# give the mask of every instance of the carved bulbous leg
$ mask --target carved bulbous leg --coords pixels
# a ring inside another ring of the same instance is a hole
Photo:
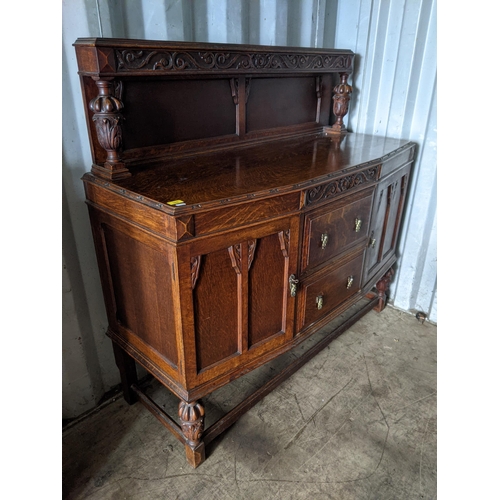
[[[204,444],[201,438],[204,428],[204,424],[205,410],[200,401],[196,401],[189,403],[182,400],[179,404],[179,410],[178,412],[181,424],[181,428],[186,440],[185,448],[186,452],[186,457],[191,466],[195,468],[205,460],[205,453]]]
[[[378,304],[374,308],[375,311],[380,312],[385,308],[387,297],[386,291],[388,290],[391,279],[394,274],[394,271],[391,267],[388,272],[377,282],[376,287],[378,294]]]

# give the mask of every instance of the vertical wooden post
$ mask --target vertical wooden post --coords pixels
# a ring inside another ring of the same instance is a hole
[[[134,404],[137,400],[137,397],[135,393],[131,388],[132,385],[137,383],[137,374],[135,362],[125,351],[114,342],[113,343],[113,349],[116,363],[120,372],[121,382],[124,398],[130,405]]]

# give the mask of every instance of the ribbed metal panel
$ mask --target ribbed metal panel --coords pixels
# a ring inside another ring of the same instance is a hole
[[[418,143],[417,163],[410,188],[410,201],[404,222],[400,251],[402,255],[391,290],[395,306],[407,310],[416,309],[426,312],[433,321],[437,320],[436,258],[436,2],[431,0],[184,0],[65,0],[63,7],[63,187],[67,200],[64,209],[68,223],[62,238],[69,282],[63,302],[63,309],[78,316],[78,321],[68,321],[65,335],[65,364],[72,367],[71,374],[64,377],[66,418],[74,416],[93,406],[103,392],[118,382],[110,344],[105,338],[106,320],[81,180],[82,174],[90,168],[91,162],[75,57],[72,43],[79,37],[115,37],[342,48],[351,49],[357,54],[353,76],[354,90],[347,125],[354,132],[406,138]],[[80,387],[72,402],[70,386]]]
[[[436,224],[436,189],[437,173],[436,144],[437,138],[436,105],[437,62],[436,55],[436,0],[340,0],[338,4],[337,25],[335,43],[337,47],[351,48],[357,55],[353,76],[354,88],[351,110],[348,119],[348,128],[354,132],[388,136],[413,140],[418,144],[416,162],[409,193],[409,203],[404,222],[400,247],[401,256],[391,289],[395,306],[405,310],[417,310],[425,312],[432,321],[437,321]]]

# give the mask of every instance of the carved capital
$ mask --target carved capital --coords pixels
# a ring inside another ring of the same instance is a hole
[[[285,230],[278,233],[280,243],[280,247],[282,251],[283,256],[286,258],[290,257],[289,256],[290,234],[290,229]]]
[[[190,261],[191,269],[191,281],[192,289],[194,290],[199,275],[200,269],[201,256],[202,255],[198,256],[191,257]]]
[[[205,410],[200,401],[196,401],[189,403],[182,401],[179,404],[178,414],[181,422],[181,428],[183,433],[187,440],[187,442],[192,448],[198,445],[204,429],[204,422]]]
[[[248,249],[248,270],[250,270],[254,257],[257,243],[257,239],[255,239],[247,241]]]
[[[242,245],[243,244],[239,243],[237,244],[232,246],[228,248],[228,250],[231,260],[232,266],[237,274],[241,274],[242,272]]]

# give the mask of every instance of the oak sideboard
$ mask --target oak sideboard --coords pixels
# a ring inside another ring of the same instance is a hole
[[[353,90],[349,80],[353,67],[354,53],[342,50],[94,38],[76,40],[75,45],[93,165],[83,179],[109,324],[108,334],[112,341],[125,399],[130,403],[140,400],[185,446],[187,461],[195,468],[205,460],[205,445],[235,422],[245,412],[367,312],[383,310],[393,269],[416,144],[404,140],[346,132],[344,122]],[[337,319],[328,334],[207,429],[202,397],[296,347]],[[136,362],[180,399],[177,417],[169,415],[139,386]]]

